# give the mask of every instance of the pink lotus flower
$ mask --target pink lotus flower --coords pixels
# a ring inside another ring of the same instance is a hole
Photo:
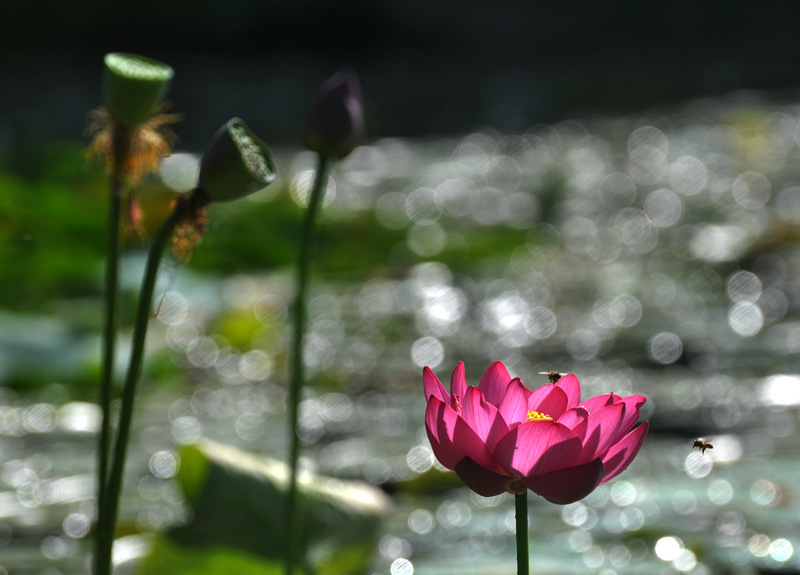
[[[445,467],[456,472],[468,487],[483,496],[493,496],[506,491],[520,493],[527,488],[555,503],[566,504],[579,500],[626,469],[639,451],[647,433],[649,421],[635,428],[645,397],[636,394],[625,398],[610,393],[580,402],[580,384],[574,375],[564,376],[554,384],[547,384],[531,392],[519,378],[511,378],[502,362],[494,362],[481,378],[478,387],[466,385],[463,361],[453,371],[449,393],[430,368],[425,367],[423,375],[425,393],[427,398],[426,428],[434,454]]]

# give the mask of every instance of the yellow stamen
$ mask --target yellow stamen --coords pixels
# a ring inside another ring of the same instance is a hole
[[[553,418],[543,413],[535,411],[529,411],[527,415],[526,421],[543,420],[552,420]]]

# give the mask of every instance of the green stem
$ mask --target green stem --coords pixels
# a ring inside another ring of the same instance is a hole
[[[315,237],[314,230],[315,222],[326,186],[327,179],[328,157],[319,154],[317,168],[303,227],[297,267],[296,299],[294,306],[291,378],[289,393],[289,413],[290,453],[289,457],[290,475],[287,503],[287,536],[286,575],[293,575],[295,563],[302,554],[303,530],[301,514],[298,509],[298,496],[297,471],[300,447],[300,440],[297,432],[299,407],[304,381],[303,338],[305,332],[308,282],[312,250]]]
[[[528,522],[527,489],[523,493],[515,494],[516,524],[517,569],[517,575],[529,575],[529,561]]]
[[[114,456],[109,475],[105,496],[105,504],[98,517],[98,530],[101,535],[102,544],[97,551],[96,565],[97,569],[95,575],[110,575],[111,571],[112,550],[127,447],[128,446],[135,395],[143,358],[147,327],[151,311],[154,288],[161,259],[174,229],[179,222],[186,217],[185,202],[179,201],[176,206],[155,237],[150,249],[140,292],[134,328],[130,361],[122,392],[120,417],[114,450]]]
[[[111,417],[110,410],[113,385],[113,375],[115,360],[116,334],[116,313],[117,309],[119,256],[121,243],[120,222],[122,208],[123,166],[130,149],[130,132],[126,129],[118,128],[114,135],[114,166],[110,184],[104,300],[104,320],[100,398],[102,418],[97,450],[97,512],[99,517],[106,504],[106,494],[111,428],[110,421]],[[98,551],[103,544],[104,533],[99,528],[95,534],[95,574],[99,571],[98,559],[100,555]]]

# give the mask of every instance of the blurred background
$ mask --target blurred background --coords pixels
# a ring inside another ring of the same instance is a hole
[[[181,140],[160,173],[141,185],[146,232],[156,230],[175,192],[193,187],[198,156],[218,126],[237,114],[271,145],[281,180],[248,200],[213,209],[208,232],[188,264],[166,261],[158,291],[125,491],[117,561],[120,573],[179,572],[176,546],[199,536],[200,518],[226,532],[240,525],[270,537],[269,526],[235,521],[233,508],[213,516],[186,493],[187,477],[198,465],[186,447],[204,439],[272,458],[285,459],[286,345],[296,242],[315,160],[298,146],[307,106],[321,81],[346,64],[358,72],[364,95],[369,139],[332,172],[320,227],[306,351],[311,383],[303,405],[304,464],[309,471],[370,484],[387,497],[379,529],[364,530],[366,574],[511,573],[515,569],[511,497],[476,497],[434,462],[423,426],[422,366],[430,365],[444,382],[461,359],[473,385],[492,361],[501,360],[532,389],[547,382],[541,371],[574,372],[588,394],[645,394],[651,434],[631,469],[581,502],[562,507],[531,497],[532,564],[538,573],[800,573],[797,421],[800,398],[800,51],[795,30],[800,10],[792,3],[678,2],[660,5],[629,2],[304,2],[197,2],[191,7],[158,3],[11,3],[5,6],[0,41],[0,525],[0,573],[57,575],[86,572],[92,499],[107,181],[100,165],[84,157],[86,112],[99,105],[103,53],[126,50],[162,60],[176,69],[169,100],[186,119],[174,127]],[[125,240],[122,371],[147,234]],[[334,561],[338,543],[321,537],[313,548],[318,564]],[[690,448],[698,435],[715,445],[704,454]],[[273,573],[255,562],[240,573]]]
[[[795,40],[796,7],[791,3],[770,2],[756,8],[746,1],[716,2],[677,1],[661,7],[628,1],[525,2],[509,0],[371,2],[362,0],[230,1],[199,0],[191,6],[147,0],[128,3],[108,3],[91,0],[48,4],[46,11],[31,3],[15,0],[6,5],[1,42],[3,87],[0,102],[6,119],[15,130],[41,130],[49,135],[79,137],[86,109],[99,104],[100,57],[108,51],[130,51],[166,61],[178,70],[171,94],[175,107],[187,115],[180,134],[185,143],[202,148],[209,133],[234,113],[246,118],[277,143],[296,143],[308,99],[322,79],[346,64],[357,69],[365,88],[372,137],[454,134],[484,126],[521,133],[533,124],[593,113],[622,112],[673,103],[700,96],[717,96],[739,89],[794,91],[800,79],[800,48]]]

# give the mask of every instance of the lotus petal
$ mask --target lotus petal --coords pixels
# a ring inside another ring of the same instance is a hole
[[[536,411],[548,415],[554,419],[558,419],[568,407],[569,400],[563,389],[551,384],[549,384],[535,389],[529,398],[529,411]]]
[[[506,387],[510,384],[511,378],[505,366],[500,362],[496,360],[485,372],[480,381],[478,386],[483,393],[486,400],[496,406],[499,406],[505,393]]]
[[[562,377],[553,385],[562,389],[566,393],[568,400],[567,409],[577,406],[580,402],[581,391],[579,382],[576,376],[571,374]]]
[[[524,482],[528,488],[552,502],[559,504],[568,504],[579,500],[591,493],[598,485],[604,474],[604,467],[601,460],[597,459],[584,464],[554,471],[545,474],[526,478]]]
[[[480,495],[487,497],[495,496],[510,490],[510,485],[515,478],[497,473],[489,470],[476,463],[470,457],[465,457],[456,465],[454,470],[466,485],[471,489]]]
[[[458,462],[465,457],[469,456],[477,463],[493,470],[501,470],[496,460],[488,449],[485,443],[465,421],[450,406],[433,396],[429,401],[426,413],[426,428],[433,451],[439,461],[447,468],[453,470]]]
[[[508,433],[509,429],[503,418],[496,407],[486,402],[480,389],[475,387],[468,387],[463,403],[461,416],[491,451],[500,439]]]
[[[451,404],[450,396],[439,379],[430,368],[426,366],[423,370],[423,383],[426,400],[429,400],[433,396],[448,404]]]
[[[603,459],[606,470],[606,474],[600,484],[602,485],[626,469],[630,464],[638,453],[643,443],[649,428],[649,422],[646,421],[628,434],[618,443],[610,448]]]
[[[502,400],[499,406],[499,411],[506,423],[510,425],[514,423],[521,423],[526,421],[529,409],[529,398],[532,392],[526,388],[519,378],[515,378],[508,385]]]
[[[527,477],[574,465],[581,453],[582,449],[580,440],[570,429],[551,420],[536,420],[520,424],[499,441],[494,451],[495,456],[503,468],[522,477]]]

